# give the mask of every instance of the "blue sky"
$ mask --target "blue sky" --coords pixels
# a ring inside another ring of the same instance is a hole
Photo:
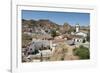
[[[81,13],[77,12],[79,13],[73,12],[59,12],[45,11],[41,11],[27,10],[22,10],[22,19],[27,19],[28,20],[32,19],[36,20],[43,19],[48,19],[60,25],[64,24],[66,22],[70,24],[70,25],[74,25],[78,23],[79,24],[83,26],[85,25],[85,26],[90,24],[90,14],[88,13]]]

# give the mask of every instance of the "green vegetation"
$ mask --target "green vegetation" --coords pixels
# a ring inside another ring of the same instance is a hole
[[[67,31],[69,34],[72,32],[76,33],[75,32],[75,28],[72,28]]]
[[[90,32],[88,33],[86,38],[89,43],[90,41]]]
[[[78,48],[76,48],[73,50],[75,55],[79,56],[80,59],[89,59],[90,57],[90,55],[89,48],[83,47],[85,46],[81,46]]]
[[[65,26],[69,25],[68,21],[67,23],[66,21],[63,26]]]
[[[53,38],[58,35],[57,34],[56,30],[52,29],[54,30],[51,30],[51,35]]]
[[[62,57],[61,59],[63,62],[64,58],[64,57]]]
[[[87,40],[83,39],[83,43],[87,42],[85,41]]]

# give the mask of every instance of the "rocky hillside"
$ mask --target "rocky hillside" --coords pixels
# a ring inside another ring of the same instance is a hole
[[[56,23],[49,20],[45,20],[41,19],[37,21],[35,20],[28,20],[22,19],[22,27],[23,31],[27,31],[35,33],[49,33],[52,31],[50,30],[55,30],[63,34],[71,31],[74,29],[72,26],[67,23],[65,23],[62,25],[56,24]]]

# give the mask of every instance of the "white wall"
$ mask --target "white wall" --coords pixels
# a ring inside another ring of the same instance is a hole
[[[10,0],[1,0],[0,5],[0,10],[1,8],[0,15],[0,34],[1,32],[0,37],[0,73],[8,73],[10,65],[9,66],[10,62],[10,39],[11,41],[10,36],[11,38],[10,33],[10,28],[11,30],[10,25]],[[99,0],[32,0],[37,3],[39,2],[40,3],[49,3],[64,4],[72,4],[87,5],[93,5],[97,7],[98,11],[98,16],[97,14],[98,18],[97,16],[98,21],[97,21],[98,23],[97,28],[99,32],[100,30],[100,21],[99,23],[100,15],[100,10],[99,6],[100,8]],[[100,49],[98,49],[98,67],[94,68],[80,69],[70,69],[58,71],[58,70],[46,72],[38,72],[41,73],[56,73],[54,72],[61,73],[99,73],[100,69],[99,71],[100,67],[100,56],[99,58],[100,54]],[[97,37],[100,37],[100,33],[98,32],[97,33],[98,36],[93,35],[98,38],[98,45],[100,42],[99,43],[100,39],[100,38]]]

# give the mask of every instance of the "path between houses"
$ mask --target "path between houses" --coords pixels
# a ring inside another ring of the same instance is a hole
[[[68,50],[66,54],[64,59],[67,60],[78,60],[79,58],[79,57],[74,55],[73,50],[75,47],[76,46],[68,46]]]

